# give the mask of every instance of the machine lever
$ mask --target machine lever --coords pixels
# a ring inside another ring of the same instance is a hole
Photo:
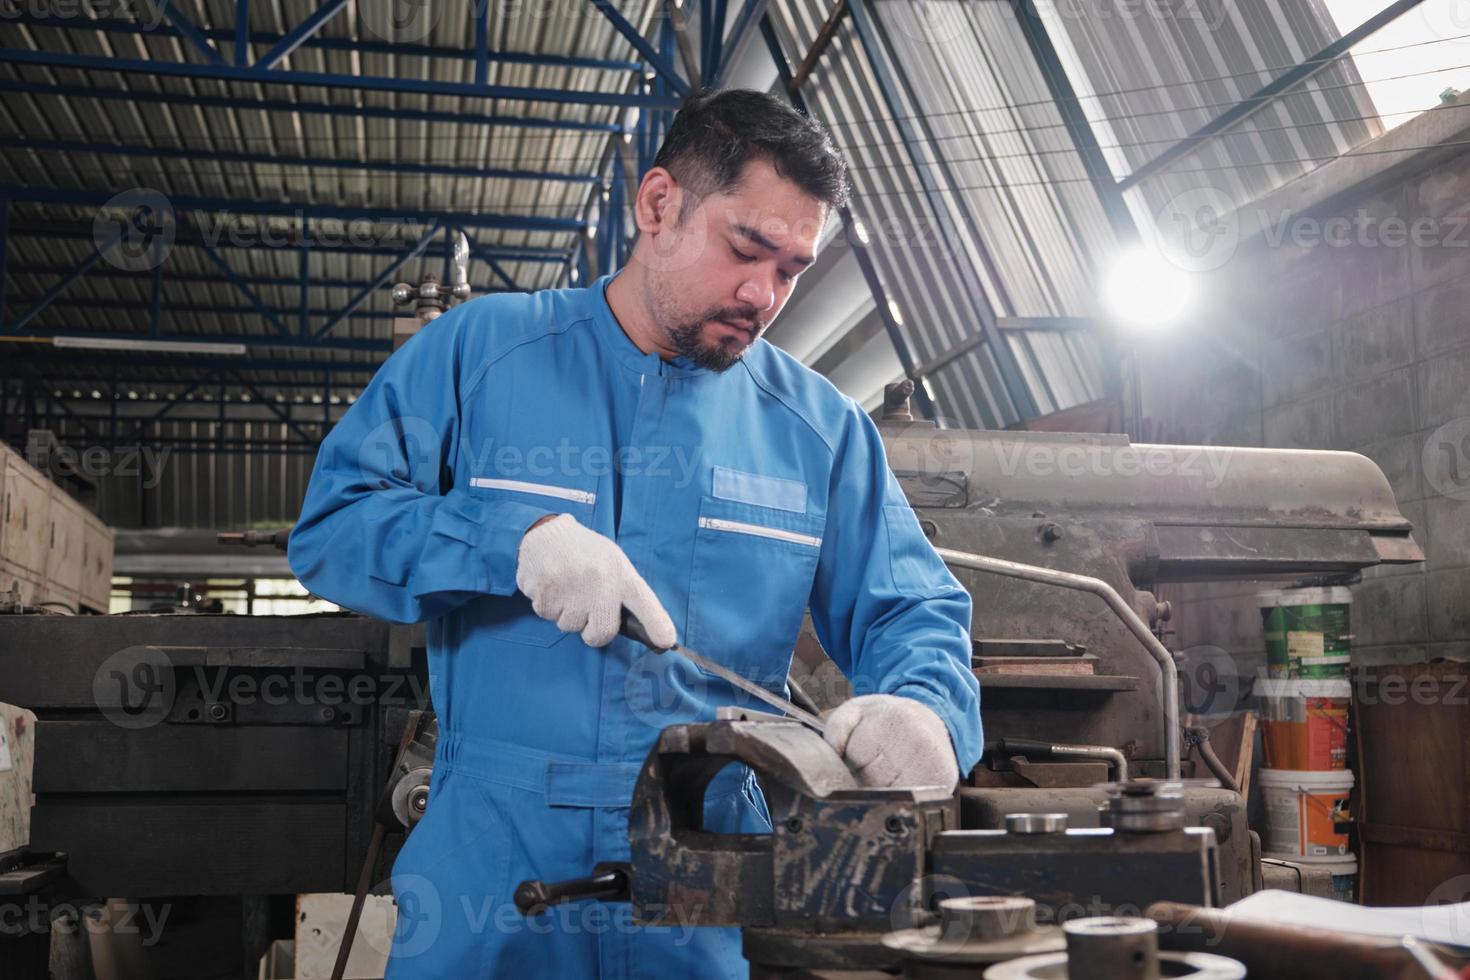
[[[538,915],[553,905],[585,899],[595,899],[603,901],[629,901],[630,874],[628,865],[620,863],[598,863],[592,876],[555,882],[532,880],[521,882],[514,891],[514,904],[524,916]]]

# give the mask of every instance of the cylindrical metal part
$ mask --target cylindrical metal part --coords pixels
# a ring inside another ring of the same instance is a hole
[[[1272,923],[1256,922],[1227,915],[1221,910],[1168,902],[1151,904],[1145,914],[1161,926],[1160,942],[1165,949],[1177,951],[1207,951],[1242,962],[1251,977],[1269,977],[1273,980],[1314,980],[1326,976],[1339,980],[1422,980],[1423,971],[1406,949],[1386,937],[1362,935]]]
[[[964,936],[974,940],[993,941],[1036,929],[1035,900],[1022,897],[996,896],[967,896],[940,901],[941,935],[948,937]]]
[[[1146,778],[1137,778],[1124,783],[1111,784],[1107,787],[1110,793],[1109,801],[1101,811],[1102,824],[1126,833],[1147,833],[1180,830],[1187,824],[1187,816],[1180,783]]]
[[[1068,814],[1064,813],[1012,813],[1005,815],[1005,829],[1010,833],[1026,835],[1035,835],[1061,833],[1067,829]]]
[[[1158,960],[1158,925],[1150,919],[1129,917],[1095,917],[1070,921],[1063,925],[1067,945],[1068,980],[1157,980],[1160,976]]]

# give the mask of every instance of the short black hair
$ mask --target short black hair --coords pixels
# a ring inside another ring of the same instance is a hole
[[[731,89],[697,93],[687,99],[678,111],[653,165],[666,169],[696,199],[736,187],[747,163],[757,158],[769,162],[776,172],[831,209],[847,204],[849,189],[847,168],[826,129],[774,95],[751,90]]]

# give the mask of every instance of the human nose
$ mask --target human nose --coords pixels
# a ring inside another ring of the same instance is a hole
[[[770,310],[775,304],[775,288],[770,282],[757,277],[751,277],[742,282],[736,294],[736,299],[740,302],[751,306],[760,311]]]

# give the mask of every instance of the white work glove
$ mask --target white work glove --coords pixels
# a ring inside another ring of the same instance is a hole
[[[610,539],[579,524],[572,515],[563,514],[527,530],[519,547],[516,580],[518,588],[531,600],[535,614],[554,622],[565,632],[580,632],[586,645],[604,647],[618,634],[624,606],[642,622],[650,638],[664,649],[676,643],[675,627],[654,593],[618,545]]]
[[[933,710],[914,699],[894,695],[875,694],[855,697],[843,703],[826,717],[825,739],[844,759],[863,785],[878,787],[901,786],[942,786],[952,791],[959,780],[958,765],[947,727]]]

